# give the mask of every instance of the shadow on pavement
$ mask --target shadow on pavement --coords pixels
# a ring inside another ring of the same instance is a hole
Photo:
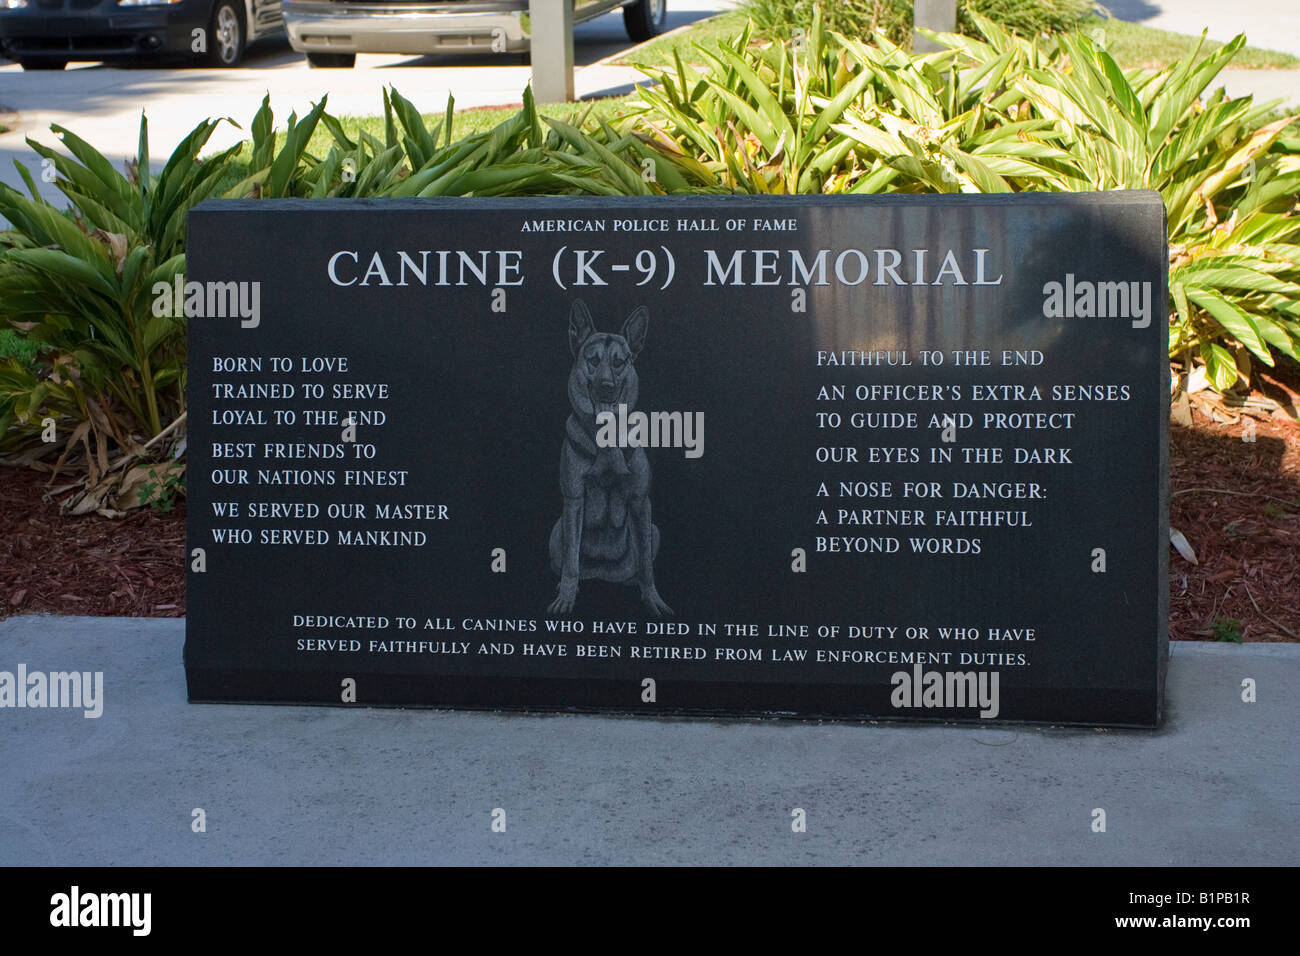
[[[1144,0],[1105,0],[1102,4],[1111,14],[1116,19],[1131,22],[1138,22],[1162,13],[1164,9],[1161,5]]]

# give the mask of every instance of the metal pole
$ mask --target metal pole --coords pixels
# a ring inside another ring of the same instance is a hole
[[[532,90],[537,103],[573,101],[574,94],[573,0],[529,0],[529,14],[531,41],[531,64]]]
[[[924,28],[938,32],[956,32],[956,0],[914,0],[914,28]],[[914,52],[921,53],[932,52],[943,48],[935,43],[914,31],[913,45]]]

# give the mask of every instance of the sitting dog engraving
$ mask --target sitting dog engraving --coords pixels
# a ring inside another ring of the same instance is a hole
[[[560,484],[564,510],[551,531],[549,549],[552,569],[559,577],[558,594],[547,610],[554,615],[572,612],[581,579],[595,579],[638,586],[642,600],[655,617],[673,614],[656,589],[653,567],[660,543],[660,531],[652,522],[650,497],[651,469],[644,448],[600,447],[596,441],[598,413],[616,413],[620,404],[634,410],[640,385],[634,364],[646,341],[649,312],[643,305],[629,314],[621,334],[597,332],[587,307],[579,299],[571,307],[568,337],[574,361],[567,385],[571,408],[560,456]]]

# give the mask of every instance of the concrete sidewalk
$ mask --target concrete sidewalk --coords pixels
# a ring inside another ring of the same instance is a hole
[[[1300,646],[1175,644],[1170,669],[1167,725],[1159,732],[1071,729],[543,716],[486,713],[187,704],[182,659],[183,623],[175,620],[20,617],[0,622],[0,669],[104,671],[104,712],[97,720],[69,710],[0,709],[0,864],[755,864],[1294,865],[1300,861],[1300,756]],[[1241,684],[1249,676],[1258,685],[1258,704],[1241,702]],[[806,810],[807,833],[791,832],[793,808]],[[1091,832],[1095,808],[1106,810],[1106,833]],[[194,809],[206,814],[206,833],[191,832]],[[506,833],[490,829],[496,808],[505,810]]]
[[[1217,77],[1211,88],[1224,87],[1228,96],[1236,98],[1252,94],[1257,104],[1262,104],[1275,100],[1282,100],[1281,106],[1294,112],[1300,105],[1300,70],[1254,70],[1226,69]]]

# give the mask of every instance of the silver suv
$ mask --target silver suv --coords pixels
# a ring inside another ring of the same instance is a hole
[[[473,52],[517,53],[529,49],[529,0],[446,0],[432,3],[415,0],[284,0],[281,8],[292,48],[306,54],[311,67],[353,67],[357,52],[420,55],[436,53]],[[628,36],[636,42],[648,39],[661,33],[666,17],[666,0],[574,0],[574,24],[585,22],[621,6]]]

